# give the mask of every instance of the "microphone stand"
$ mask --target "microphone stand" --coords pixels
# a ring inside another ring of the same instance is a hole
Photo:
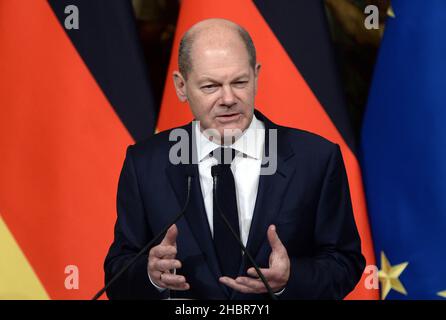
[[[143,254],[157,241],[161,238],[162,235],[166,233],[168,229],[180,219],[184,214],[186,210],[189,203],[190,198],[191,184],[192,176],[189,174],[187,184],[188,182],[187,189],[187,195],[185,203],[181,211],[173,220],[173,221],[164,228],[148,243],[139,251],[137,255],[132,258],[118,273],[113,276],[111,280],[100,290],[96,294],[91,300],[97,300],[123,273]]]

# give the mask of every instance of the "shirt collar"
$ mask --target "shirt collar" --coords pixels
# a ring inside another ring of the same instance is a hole
[[[265,136],[265,129],[264,124],[253,115],[252,121],[249,126],[237,140],[232,144],[228,146],[242,153],[249,157],[256,159],[261,159],[264,146]],[[195,126],[196,141],[199,163],[203,160],[214,150],[222,146],[221,145],[211,141],[202,133],[199,127],[199,122],[194,122]]]

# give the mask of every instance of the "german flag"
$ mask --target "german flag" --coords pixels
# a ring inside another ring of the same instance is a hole
[[[171,75],[177,67],[177,55],[180,39],[186,30],[199,21],[208,18],[225,18],[240,24],[250,33],[257,48],[258,60],[262,65],[259,81],[259,88],[256,105],[259,110],[273,121],[282,125],[303,129],[320,135],[340,145],[347,171],[355,217],[362,240],[362,250],[368,265],[375,265],[375,261],[366,208],[361,173],[355,152],[355,143],[348,119],[336,71],[322,0],[275,1],[259,0],[253,1],[243,0],[210,1],[200,0],[182,0],[173,50],[157,127],[162,130],[185,124],[193,118],[188,106],[180,104],[176,96]],[[369,290],[364,286],[366,274],[364,274],[357,287],[348,297],[354,299],[377,299],[379,295],[378,290]]]
[[[103,284],[103,261],[112,240],[115,217],[116,186],[127,146],[152,134],[155,121],[154,107],[143,58],[140,48],[130,1],[114,0],[56,0],[52,1],[35,0],[31,1],[0,1],[0,220],[0,299],[90,299]]]

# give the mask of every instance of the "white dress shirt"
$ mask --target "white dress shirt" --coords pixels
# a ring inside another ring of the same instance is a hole
[[[230,147],[237,151],[236,155],[231,165],[231,170],[234,176],[235,183],[240,235],[242,242],[246,246],[253,215],[257,194],[259,181],[262,157],[265,139],[265,125],[254,116],[249,126],[237,140],[231,145],[223,146]],[[211,167],[217,164],[217,160],[209,155],[214,150],[222,146],[209,140],[200,130],[198,123],[194,121],[198,162],[198,166],[201,189],[203,195],[206,213],[211,231],[213,236],[213,180],[211,174]]]

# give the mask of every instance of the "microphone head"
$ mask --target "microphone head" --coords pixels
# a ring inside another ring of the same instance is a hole
[[[216,176],[220,176],[221,172],[222,169],[220,165],[215,165],[211,167],[211,174],[213,178],[218,177]]]

